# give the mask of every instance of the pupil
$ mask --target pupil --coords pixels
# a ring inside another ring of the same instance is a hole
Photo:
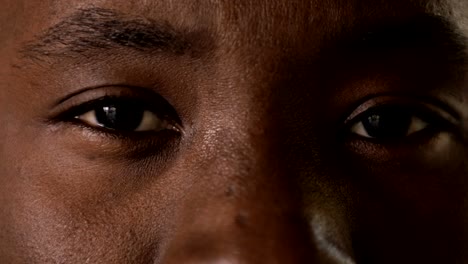
[[[396,139],[406,137],[408,133],[411,123],[412,119],[412,115],[409,111],[402,109],[387,109],[383,109],[375,110],[370,114],[366,116],[362,122],[366,131],[370,137],[380,139]]]
[[[103,106],[96,109],[96,118],[99,124],[108,129],[120,130],[127,131],[133,131],[138,128],[143,118],[144,109],[136,103],[132,102],[115,102],[113,103],[108,103]]]

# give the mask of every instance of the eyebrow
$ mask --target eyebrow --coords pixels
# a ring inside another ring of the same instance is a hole
[[[416,52],[433,52],[429,54],[435,58],[448,62],[461,63],[466,63],[468,56],[468,37],[459,32],[454,24],[444,17],[428,14],[424,14],[397,23],[393,22],[377,24],[372,27],[359,30],[360,34],[356,34],[345,36],[346,39],[339,44],[340,48],[344,51],[359,56],[363,55],[365,56],[383,54],[393,55],[403,50],[410,50]]]
[[[112,50],[120,48],[129,49],[140,52],[151,53],[158,52],[165,52],[177,55],[182,55],[193,50],[193,44],[190,40],[190,33],[186,32],[177,31],[167,23],[160,23],[153,20],[140,18],[130,18],[108,9],[96,8],[81,9],[66,19],[47,30],[35,40],[27,44],[21,49],[21,53],[28,59],[40,59],[44,57],[59,56],[70,56],[94,52],[101,52],[104,50]]]

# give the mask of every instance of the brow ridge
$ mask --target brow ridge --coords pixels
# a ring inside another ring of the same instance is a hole
[[[77,12],[49,29],[35,40],[27,44],[21,49],[21,53],[27,57],[32,58],[36,58],[55,56],[70,56],[84,54],[89,52],[115,49],[120,48],[131,49],[136,51],[149,53],[160,52],[168,52],[177,55],[183,55],[191,49],[192,44],[188,39],[186,32],[177,31],[166,22],[158,22],[153,20],[141,18],[129,18],[112,10],[100,8],[90,8],[86,9],[81,9]]]

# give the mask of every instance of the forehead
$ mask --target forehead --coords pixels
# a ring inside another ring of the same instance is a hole
[[[70,16],[77,10],[91,8],[102,8],[114,10],[129,16],[147,19],[153,19],[169,23],[176,28],[199,30],[206,30],[220,39],[225,39],[231,43],[234,39],[243,39],[250,43],[273,43],[279,39],[283,39],[294,43],[298,39],[311,38],[309,45],[320,42],[324,37],[336,35],[351,28],[373,24],[404,21],[406,19],[423,14],[435,14],[443,16],[452,16],[462,25],[466,12],[458,11],[458,16],[452,11],[457,10],[466,5],[463,0],[415,0],[411,1],[405,0],[288,0],[163,0],[154,1],[142,0],[137,1],[115,0],[99,0],[63,1],[52,0],[44,1],[22,1],[4,0],[11,3],[6,5],[21,12],[8,12],[11,20],[15,20],[15,25],[36,34]],[[246,41],[242,41],[245,46]]]

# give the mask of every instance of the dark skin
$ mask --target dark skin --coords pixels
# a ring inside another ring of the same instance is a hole
[[[468,85],[468,4],[463,0],[417,1],[397,0],[368,1],[270,0],[213,1],[203,0],[119,1],[61,1],[1,0],[0,31],[0,263],[392,263],[468,263],[467,201]]]

